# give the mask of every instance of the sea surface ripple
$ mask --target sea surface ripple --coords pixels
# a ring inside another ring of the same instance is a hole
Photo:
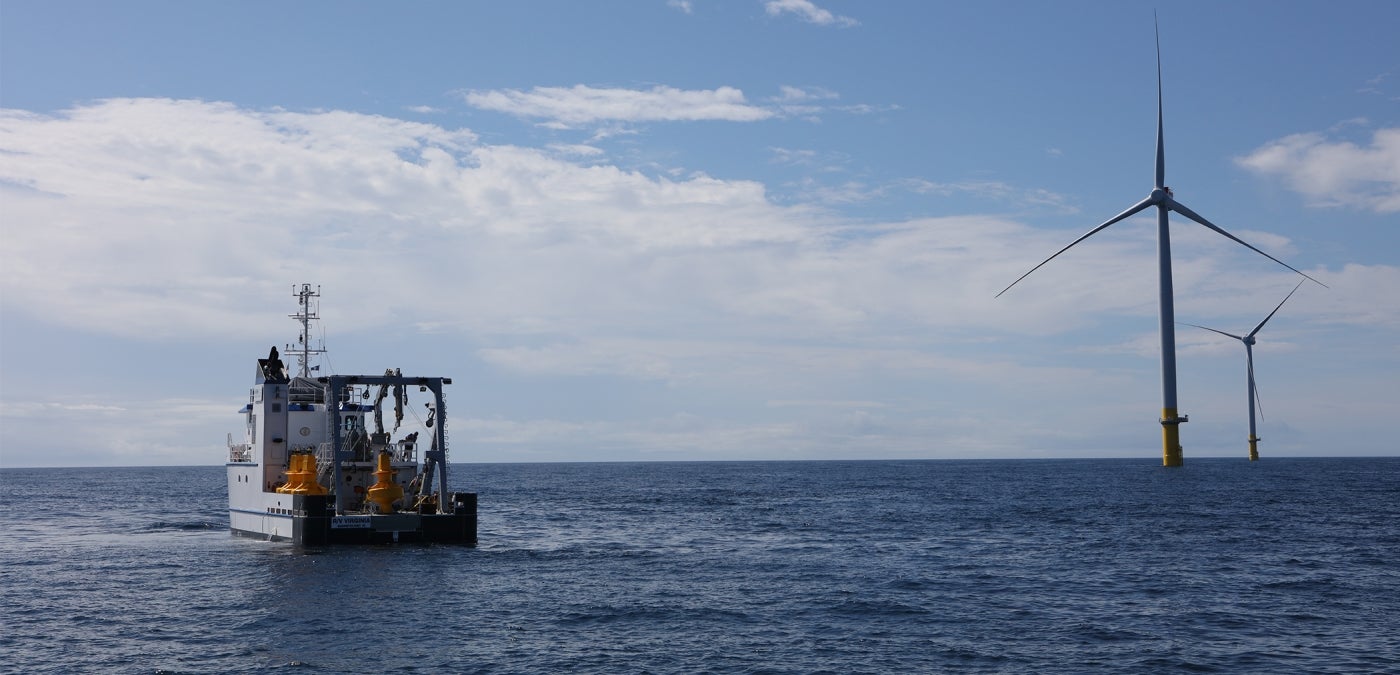
[[[1300,673],[1400,672],[1400,459],[1267,459],[1259,461],[1197,459],[1176,470],[1145,460],[908,461],[454,465],[453,487],[480,493],[480,546],[402,546],[303,548],[230,536],[223,467],[0,470],[0,506],[8,516],[0,548],[0,673],[100,673],[690,673],[1091,672]]]

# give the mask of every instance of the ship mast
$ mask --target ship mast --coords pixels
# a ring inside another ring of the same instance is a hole
[[[310,377],[310,360],[313,355],[327,352],[319,339],[313,344],[310,329],[311,322],[319,319],[318,315],[320,291],[318,284],[313,292],[311,284],[302,284],[299,289],[293,285],[294,296],[299,300],[299,313],[288,316],[302,324],[297,345],[287,345],[286,350],[288,354],[296,354],[300,377]]]

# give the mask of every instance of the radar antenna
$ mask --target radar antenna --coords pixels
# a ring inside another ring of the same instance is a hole
[[[320,285],[316,286],[313,292],[311,284],[301,284],[300,288],[293,286],[293,295],[299,299],[299,313],[288,316],[301,323],[301,331],[296,345],[287,345],[286,352],[297,356],[299,377],[309,377],[312,370],[319,370],[319,365],[311,368],[310,363],[311,355],[326,353],[321,340],[317,339],[313,345],[310,329],[311,322],[319,320],[318,311],[319,307]]]

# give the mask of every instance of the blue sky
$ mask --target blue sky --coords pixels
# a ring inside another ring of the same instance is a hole
[[[1155,234],[1149,216],[1123,221],[1064,254],[999,299],[993,296],[1024,271],[1151,190],[1156,103],[1153,4],[1138,2],[843,2],[839,0],[558,2],[3,2],[0,18],[0,461],[2,466],[221,464],[258,357],[295,339],[293,285],[320,284],[328,369],[449,376],[453,461],[533,461],[1005,457],[1159,457]],[[1400,17],[1396,3],[1181,2],[1160,10],[1168,183],[1181,201],[1222,227],[1327,284],[1305,284],[1258,336],[1262,456],[1396,454],[1391,420],[1400,410],[1400,56],[1391,34]],[[1238,333],[1251,329],[1295,286],[1296,274],[1177,217],[1172,223],[1178,319]],[[1180,327],[1177,335],[1185,455],[1245,457],[1244,349],[1213,333]]]

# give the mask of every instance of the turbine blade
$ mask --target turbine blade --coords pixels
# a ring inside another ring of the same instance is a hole
[[[1065,251],[1100,231],[1153,205],[1152,198],[1148,197],[1084,234],[1049,257],[1018,278],[994,297],[999,297],[1029,275]]]
[[[1210,222],[1173,198],[1168,196],[1165,202],[1168,208],[1260,254],[1312,281],[1327,289],[1326,285],[1310,276],[1251,245]]]
[[[1242,337],[1222,331],[1204,326],[1183,322],[1177,322],[1185,325],[1195,327],[1214,332],[1232,338],[1243,341]]]
[[[1154,10],[1154,32],[1156,39],[1157,65],[1158,111],[1158,120],[1156,158],[1154,182],[1154,188],[1162,189],[1165,184],[1165,171],[1163,121],[1163,107],[1160,38],[1160,33],[1157,23],[1157,18]]]
[[[1252,352],[1247,352],[1249,386],[1252,393],[1255,404],[1258,410],[1261,421],[1264,419],[1264,412],[1262,408],[1262,402],[1259,396],[1254,374],[1254,369],[1252,359]]]
[[[1299,281],[1295,287],[1264,320],[1259,323],[1247,336],[1254,336],[1266,324],[1291,296],[1302,285],[1303,281]]]

